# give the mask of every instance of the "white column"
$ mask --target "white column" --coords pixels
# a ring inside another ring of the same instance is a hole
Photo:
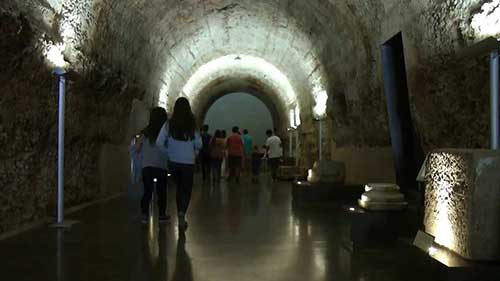
[[[491,93],[490,101],[491,107],[491,149],[499,149],[499,87],[499,53],[497,49],[496,49],[491,52],[490,59],[490,71]]]
[[[319,158],[318,158],[321,162],[322,158],[322,141],[323,137],[322,126],[323,121],[320,118],[319,123]]]
[[[66,79],[63,73],[58,73],[59,83],[59,94],[58,117],[58,200],[57,205],[58,209],[57,216],[57,223],[62,225],[64,218],[64,155],[65,119],[65,87]]]
[[[295,131],[295,154],[296,166],[300,165],[299,164],[299,156],[300,152],[299,139],[299,131],[298,127]]]

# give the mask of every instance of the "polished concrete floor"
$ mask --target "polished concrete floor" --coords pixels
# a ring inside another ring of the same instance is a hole
[[[138,191],[137,186],[125,196],[87,208],[68,217],[80,222],[69,231],[61,231],[46,227],[39,228],[0,242],[0,280],[35,280],[39,281],[82,280],[90,281],[107,280],[146,280],[253,281],[280,280],[284,281],[327,280],[355,280],[359,281],[382,280],[386,281],[407,280],[434,280],[426,277],[426,272],[414,266],[415,255],[412,251],[399,247],[353,253],[343,247],[343,237],[348,227],[348,220],[340,211],[330,210],[307,212],[294,211],[291,205],[291,188],[289,182],[272,183],[264,177],[259,184],[245,179],[239,184],[225,184],[214,187],[202,184],[197,180],[188,217],[189,227],[185,236],[179,237],[175,217],[174,187],[169,192],[169,210],[174,218],[170,224],[164,225],[153,224],[145,226],[139,222]]]

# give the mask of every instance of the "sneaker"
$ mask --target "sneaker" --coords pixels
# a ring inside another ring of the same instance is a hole
[[[159,223],[166,223],[170,220],[170,216],[168,215],[160,215],[159,218]]]
[[[149,220],[149,216],[145,214],[144,213],[141,217],[141,223],[144,224],[148,224]]]

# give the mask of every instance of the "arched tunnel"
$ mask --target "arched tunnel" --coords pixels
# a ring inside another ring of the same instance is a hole
[[[308,170],[320,158],[344,163],[345,167],[345,182],[351,185],[363,185],[370,182],[395,182],[398,176],[398,156],[394,155],[395,140],[391,125],[394,117],[387,91],[383,45],[397,34],[401,34],[404,86],[407,114],[413,130],[410,134],[423,156],[439,148],[488,149],[490,144],[489,56],[463,57],[463,52],[489,37],[500,38],[500,0],[467,0],[423,1],[245,0],[232,1],[209,0],[12,0],[0,2],[0,184],[0,236],[55,215],[57,194],[57,78],[53,73],[57,66],[67,70],[65,165],[65,206],[70,208],[126,192],[130,171],[128,146],[131,137],[146,127],[150,107],[161,106],[170,114],[178,97],[187,97],[200,127],[214,102],[229,94],[239,92],[250,94],[263,102],[269,111],[287,154],[289,142],[297,166]],[[319,127],[317,119],[321,119],[321,149],[318,141]],[[326,276],[333,269],[320,265]],[[316,254],[304,250],[306,255],[317,258]]]

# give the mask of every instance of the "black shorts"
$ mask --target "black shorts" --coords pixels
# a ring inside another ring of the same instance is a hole
[[[229,156],[228,159],[228,167],[231,168],[241,168],[242,162],[242,157],[240,156]]]

